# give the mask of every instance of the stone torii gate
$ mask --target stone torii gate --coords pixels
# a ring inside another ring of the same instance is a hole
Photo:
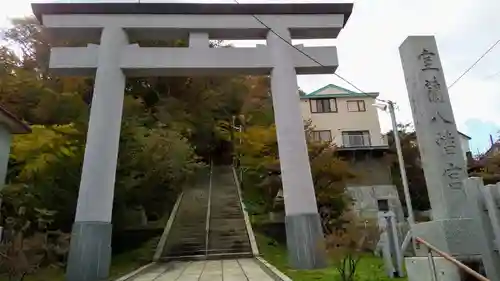
[[[40,3],[32,5],[34,13],[54,39],[69,42],[101,42],[81,47],[53,47],[51,51],[50,67],[56,74],[89,76],[96,75],[77,209],[73,231],[67,276],[68,280],[98,280],[107,277],[110,259],[112,207],[125,82],[125,77],[163,76],[270,75],[281,166],[286,216],[287,245],[291,264],[297,268],[317,268],[325,265],[324,240],[317,208],[299,102],[296,74],[320,74],[333,73],[338,66],[336,47],[299,47],[324,65],[320,66],[290,46],[292,39],[336,38],[351,14],[353,4],[238,4],[134,3]],[[209,48],[209,40],[266,40],[268,45],[252,48]],[[189,48],[142,47],[135,42],[149,40],[188,39]],[[254,18],[255,15],[273,30],[272,31]]]

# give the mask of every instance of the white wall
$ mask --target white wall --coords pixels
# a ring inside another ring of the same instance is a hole
[[[348,186],[347,191],[354,201],[354,209],[361,218],[368,219],[374,219],[378,218],[378,200],[383,199],[389,199],[390,208],[395,214],[397,220],[401,222],[404,221],[404,215],[402,205],[395,185],[374,185],[372,186]]]
[[[2,125],[0,125],[0,188],[4,188],[3,187],[7,173],[8,163],[10,151],[11,141],[11,134],[9,130],[9,129]]]
[[[460,142],[461,147],[464,154],[464,157],[467,162],[467,152],[471,152],[470,147],[470,139],[461,134],[459,134]]]
[[[370,132],[371,142],[372,146],[376,146],[387,145],[386,139],[382,137],[377,109],[371,105],[376,101],[371,97],[361,97],[343,98],[337,98],[337,113],[311,113],[310,106],[310,99],[301,99],[301,105],[302,115],[304,120],[311,120],[315,130],[330,130],[334,141],[338,146],[342,146],[342,131],[348,131],[367,130]],[[347,105],[347,100],[362,100],[365,102],[366,112],[348,112]],[[337,89],[325,89],[325,91],[320,94],[327,95],[344,93]]]

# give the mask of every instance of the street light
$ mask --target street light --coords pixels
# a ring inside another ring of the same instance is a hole
[[[244,115],[237,116],[240,118],[240,124],[237,126],[235,126],[236,115],[235,117],[233,114],[232,118],[232,122],[231,127],[239,132],[239,141],[240,149],[238,152],[238,166],[240,179],[240,183],[242,186],[243,178],[243,169],[241,166],[241,153],[240,153],[242,142],[243,125],[241,123],[241,118],[244,118]]]
[[[396,145],[397,152],[400,171],[403,187],[408,215],[408,221],[411,226],[415,223],[413,211],[406,172],[402,151],[401,144],[398,132],[397,125],[394,108],[394,103],[391,101],[385,101],[373,104],[373,106],[382,110],[383,112],[388,110],[390,114],[393,132],[395,145]]]
[[[404,239],[401,247],[401,251],[398,251],[398,261],[402,263],[403,254],[407,247],[410,243],[412,235],[411,234],[411,228],[415,223],[409,188],[401,145],[395,114],[394,105],[392,101],[388,100],[373,104],[373,106],[382,110],[383,111],[389,111],[393,130],[394,142],[396,146],[401,177],[405,199],[408,215],[408,221],[410,228]],[[413,244],[413,245],[415,249],[415,244]]]

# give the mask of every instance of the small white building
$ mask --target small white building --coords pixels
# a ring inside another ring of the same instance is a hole
[[[472,154],[470,147],[470,143],[471,137],[459,131],[460,143],[466,162],[467,164],[470,158],[471,160]]]

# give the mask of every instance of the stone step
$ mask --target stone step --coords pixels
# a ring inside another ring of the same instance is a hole
[[[163,255],[165,259],[186,257],[193,258],[199,258],[234,256],[251,257],[252,253],[238,191],[233,178],[231,167],[213,167],[210,215],[210,229],[208,235],[208,249],[206,249],[206,221],[208,198],[208,188],[194,188],[186,191],[173,226],[171,235],[168,240],[166,250]]]
[[[169,235],[168,239],[174,238],[178,238],[189,237],[194,239],[199,238],[203,238],[207,235],[206,234],[205,230],[201,231],[201,230],[196,232],[190,231],[186,231],[176,230],[178,231],[174,231],[170,234]]]
[[[205,245],[205,240],[194,240],[190,239],[184,240],[185,239],[181,239],[177,241],[176,241],[175,245]]]
[[[204,254],[196,255],[174,256],[165,256],[161,258],[160,259],[161,262],[168,262],[174,260],[189,261],[204,260],[208,260],[231,259],[250,258],[254,256],[251,252],[247,251],[246,252],[234,253],[226,253],[220,254],[214,253],[206,255]]]
[[[246,231],[213,231],[209,232],[209,237],[243,237],[248,236]]]
[[[251,248],[251,246],[249,243],[241,242],[229,242],[221,243],[223,242],[217,243],[213,242],[215,243],[209,243],[208,249],[224,249],[243,248]]]
[[[206,226],[206,223],[202,223],[204,224],[194,225],[187,225],[179,224],[176,226],[180,229],[202,229],[204,230]]]
[[[212,235],[233,235],[241,233],[245,233],[246,235],[246,229],[242,228],[238,229],[230,228],[213,228],[211,229],[210,229],[209,233],[210,237]]]
[[[186,235],[172,236],[171,239],[172,243],[177,243],[177,241],[204,241],[206,240],[206,236],[205,234],[201,236],[191,236],[188,234],[184,234]]]
[[[239,237],[234,236],[230,238],[226,237],[214,237],[211,239],[209,239],[209,245],[218,244],[243,244],[249,244],[248,240],[248,236],[237,236]]]

